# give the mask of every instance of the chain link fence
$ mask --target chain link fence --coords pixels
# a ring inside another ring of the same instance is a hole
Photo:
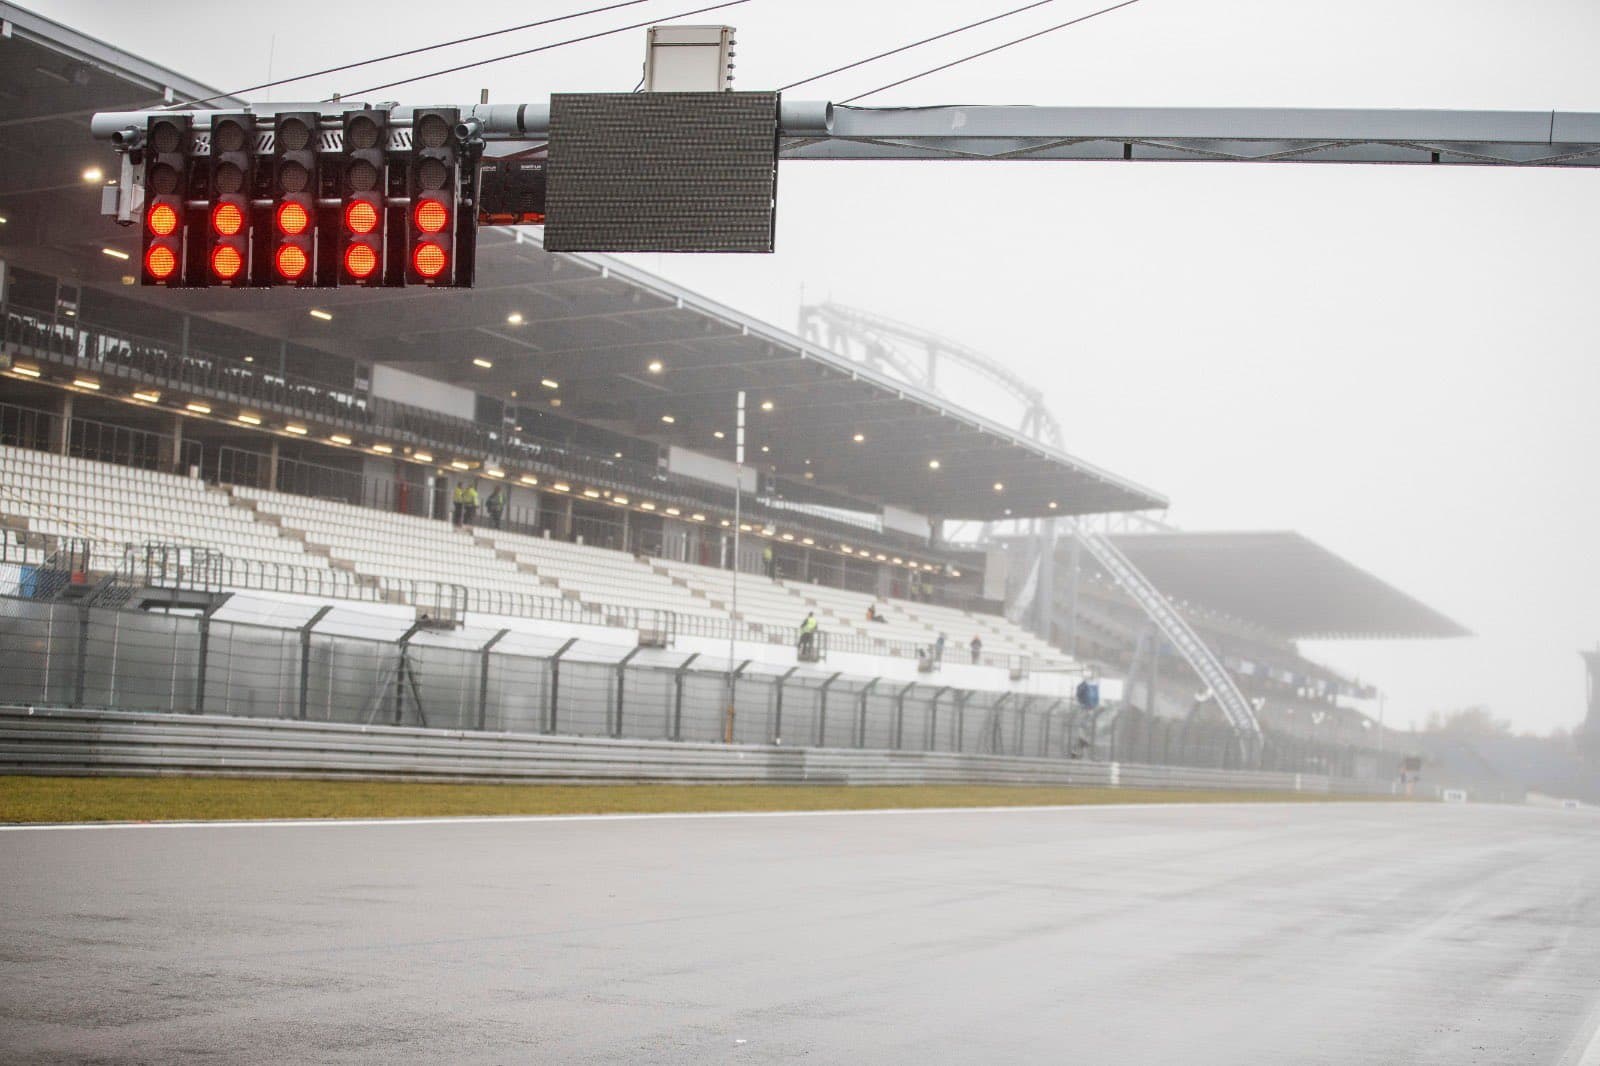
[[[1238,747],[1225,723],[1155,719],[1122,705],[1086,710],[1054,696],[976,690],[752,662],[730,663],[668,648],[634,647],[574,638],[565,641],[511,630],[431,629],[419,622],[397,637],[360,635],[325,606],[298,627],[225,620],[201,614],[159,613],[0,596],[0,703],[528,734],[1067,758],[1235,769]],[[1381,778],[1389,772],[1368,753],[1270,736],[1261,769]]]

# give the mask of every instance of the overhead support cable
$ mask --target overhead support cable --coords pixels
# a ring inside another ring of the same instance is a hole
[[[342,96],[358,96],[368,93],[434,77],[438,77],[504,61],[655,25],[668,21],[748,3],[751,0],[725,0],[723,2],[564,40],[491,58],[468,63],[377,85],[370,86]]]
[[[245,94],[419,54],[426,52],[481,40],[649,2],[649,0],[622,0],[605,6],[592,8],[469,36],[349,63],[313,72],[270,81],[231,92],[169,105],[166,109],[183,109],[230,98],[241,98]]]
[[[998,52],[1016,45],[1030,41],[1134,4],[1140,0],[1123,0],[1121,2],[969,55],[951,61],[860,93],[837,102],[843,104],[852,103],[863,98]]]
[[[783,92],[835,74],[850,70],[936,41],[1052,3],[1058,0],[1036,0],[1031,3],[928,37],[795,81],[780,87],[777,91]]]

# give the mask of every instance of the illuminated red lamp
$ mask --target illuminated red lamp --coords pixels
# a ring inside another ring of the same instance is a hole
[[[289,281],[295,281],[304,275],[309,266],[309,259],[305,250],[296,245],[286,244],[278,249],[274,260],[275,268],[281,277]]]
[[[178,264],[175,250],[165,245],[156,245],[149,249],[145,259],[145,269],[150,276],[157,280],[165,280],[171,277],[175,272]]]
[[[214,208],[211,219],[214,232],[221,236],[228,237],[236,236],[244,229],[245,221],[243,212],[237,204],[225,201]]]
[[[429,242],[418,244],[413,254],[413,265],[418,274],[431,279],[439,276],[445,269],[448,263],[448,255],[440,245]]]
[[[350,203],[345,212],[345,225],[352,234],[363,235],[371,234],[377,227],[379,220],[378,211],[375,205],[367,201],[360,200]]]
[[[219,278],[225,280],[231,280],[238,276],[244,265],[243,258],[239,250],[231,245],[218,245],[213,251],[211,258],[211,267],[214,274]]]
[[[419,202],[414,213],[414,221],[417,229],[424,233],[435,234],[442,232],[449,223],[449,212],[445,204],[438,200],[429,199]]]
[[[279,206],[276,212],[276,224],[281,234],[289,236],[297,236],[305,233],[311,224],[309,214],[303,205],[294,201],[286,201]]]
[[[358,279],[365,279],[371,276],[378,266],[378,257],[376,252],[371,246],[364,244],[353,244],[346,250],[344,261],[346,272],[351,276]]]
[[[150,233],[160,237],[170,236],[176,232],[180,221],[178,212],[172,205],[162,203],[154,205],[147,213],[146,223]]]

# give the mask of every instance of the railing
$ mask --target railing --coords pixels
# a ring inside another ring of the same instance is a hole
[[[653,465],[594,453],[564,442],[536,438],[502,426],[497,429],[404,404],[203,351],[174,352],[167,343],[88,322],[50,323],[48,315],[14,308],[6,316],[3,339],[8,344],[24,347],[52,362],[117,378],[178,389],[202,397],[227,399],[258,411],[274,410],[344,428],[381,434],[395,444],[416,444],[481,459],[495,458],[542,474],[583,480],[597,488],[652,495],[663,507],[672,505],[684,510],[733,510],[733,492],[671,477]],[[776,523],[796,532],[854,540],[871,528],[806,510],[804,523],[795,518],[807,506],[784,503],[765,506],[759,497],[745,499],[745,521],[754,524]],[[928,551],[925,544],[879,531],[878,538],[903,550]]]

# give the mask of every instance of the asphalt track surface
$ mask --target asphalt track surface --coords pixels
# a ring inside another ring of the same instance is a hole
[[[1141,807],[995,811],[43,829],[0,832],[0,1058],[9,1061],[908,1063],[1364,1064],[1600,1063],[1600,819],[1593,812],[1423,805],[1335,804]]]

